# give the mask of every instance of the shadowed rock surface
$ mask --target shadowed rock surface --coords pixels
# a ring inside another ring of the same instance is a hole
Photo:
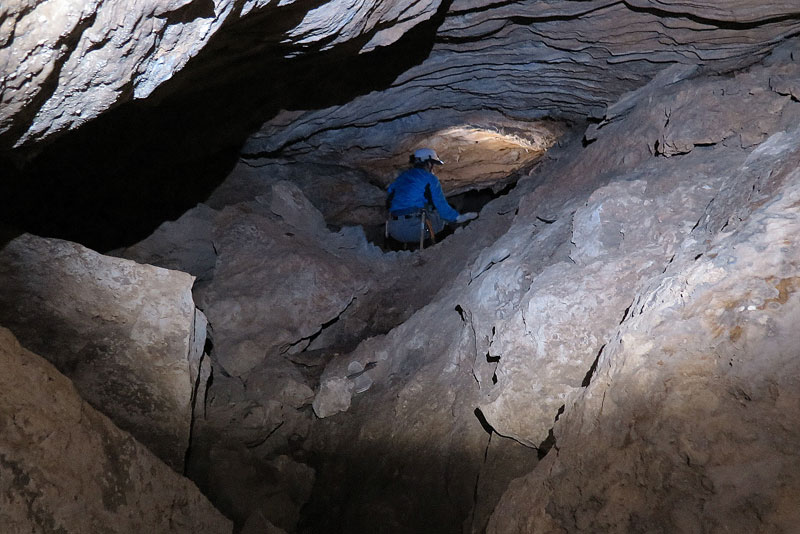
[[[232,532],[232,524],[214,508],[192,483],[174,472],[134,439],[85,402],[71,382],[44,359],[22,348],[9,330],[0,327],[0,359],[3,371],[0,375],[0,424],[3,428],[0,443],[0,489],[3,495],[3,505],[0,509],[0,522],[5,532],[45,532],[78,533],[93,532],[126,533],[144,531],[187,534],[201,532],[220,534]]]
[[[21,343],[45,357],[74,382],[84,399],[132,434],[177,471],[183,473],[184,457],[189,445],[193,393],[206,338],[206,320],[195,308],[191,295],[192,277],[186,274],[101,255],[78,244],[24,234],[10,241],[0,251],[0,324],[12,330]]]

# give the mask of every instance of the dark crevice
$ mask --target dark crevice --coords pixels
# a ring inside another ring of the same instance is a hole
[[[502,31],[509,22],[521,26],[528,26],[539,23],[558,22],[574,20],[592,13],[608,8],[608,4],[589,9],[577,10],[575,12],[564,14],[556,14],[540,16],[508,16],[503,18],[508,22],[481,34],[467,37],[454,37],[440,36],[438,42],[449,44],[459,44],[484,41],[489,37]],[[474,13],[485,12],[497,10],[503,7],[518,4],[518,0],[510,0],[505,2],[497,3],[456,12],[451,14],[453,16],[462,16]]]
[[[543,459],[551,449],[556,448],[556,440],[553,428],[550,428],[548,432],[548,436],[542,441],[538,447],[536,447],[539,460]],[[565,405],[562,405],[558,410],[554,420],[554,425],[558,420],[565,410]]]
[[[300,352],[306,352],[306,348],[324,332],[338,322],[342,316],[351,306],[357,299],[354,296],[347,305],[343,308],[339,314],[328,321],[321,324],[319,329],[312,335],[295,341],[284,346],[280,352],[285,356],[292,348],[304,343],[307,345]],[[291,362],[293,360],[289,358]]]
[[[675,257],[674,253],[672,256],[665,267],[664,268],[662,272],[662,274],[666,273],[667,269],[668,269],[669,265],[673,263]]]
[[[479,422],[484,430],[490,435],[496,431],[493,428],[488,422],[484,415],[480,409],[481,408],[475,408],[474,413]]]
[[[194,0],[181,6],[174,10],[168,12],[158,17],[165,20],[168,25],[185,24],[201,18],[213,18],[215,15],[215,6],[213,0]]]
[[[604,343],[600,348],[590,368],[586,374],[582,382],[581,386],[585,388],[589,386],[592,378],[595,372],[601,355],[606,345]]]
[[[632,306],[633,306],[633,303],[627,307],[624,311],[623,316],[619,323],[621,325],[626,319],[627,318]]]
[[[686,19],[698,24],[702,24],[725,30],[748,30],[771,24],[776,24],[793,20],[800,20],[800,15],[796,14],[788,14],[769,17],[756,21],[750,21],[744,22],[717,20],[684,11],[672,11],[655,7],[648,7],[632,5],[628,0],[623,2],[632,12],[649,14],[654,16],[659,19],[681,18]]]

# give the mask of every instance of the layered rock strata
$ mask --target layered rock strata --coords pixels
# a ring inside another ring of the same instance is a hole
[[[5,4],[0,11],[0,64],[4,65],[0,86],[0,148],[30,144],[64,130],[74,129],[121,103],[150,96],[155,89],[174,76],[213,39],[227,42],[228,56],[222,64],[226,69],[246,55],[296,56],[356,41],[364,52],[391,44],[411,28],[432,16],[438,8],[438,2],[397,2],[390,4],[370,1],[359,4],[357,8],[335,0],[315,6],[292,6],[292,2],[276,4],[254,0],[248,2],[181,0],[162,2],[143,0],[126,5],[100,0],[78,3],[67,0],[31,1],[16,0]],[[257,24],[266,29],[242,46],[238,29]],[[286,21],[275,25],[275,19]]]
[[[423,133],[461,125],[488,127],[549,117],[573,118],[599,115],[622,94],[642,86],[667,66],[678,65],[690,66],[681,77],[692,76],[696,71],[719,72],[740,69],[764,57],[777,43],[800,32],[798,7],[786,1],[765,3],[739,2],[721,11],[714,2],[670,3],[652,1],[622,2],[612,0],[527,2],[454,1],[438,29],[432,50],[425,61],[400,74],[388,87],[353,99],[348,104],[302,113],[285,113],[268,122],[246,143],[245,153],[340,151],[348,161],[390,157],[396,150],[396,133]]]
[[[69,533],[104,532],[126,534],[131,532],[196,533],[220,534],[232,532],[232,524],[213,507],[191,482],[175,473],[127,433],[119,429],[106,417],[82,400],[73,384],[44,359],[21,347],[9,330],[0,327],[0,361],[3,371],[0,376],[0,490],[3,496],[0,519],[4,532],[52,532]]]

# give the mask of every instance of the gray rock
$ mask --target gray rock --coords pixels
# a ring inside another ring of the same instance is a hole
[[[218,213],[202,203],[188,211],[175,221],[164,222],[146,239],[122,250],[118,251],[116,255],[142,263],[146,263],[169,269],[186,272],[196,277],[199,284],[211,280],[216,262],[216,253],[213,242],[213,221]]]
[[[742,0],[721,10],[712,2],[686,3],[641,1],[631,4],[610,1],[501,3],[488,0],[454,2],[438,30],[437,40],[426,60],[398,76],[387,89],[360,96],[343,105],[280,116],[269,121],[248,141],[244,152],[256,154],[281,150],[286,154],[302,154],[304,159],[333,158],[372,167],[375,161],[390,159],[409,150],[407,144],[431,142],[452,127],[515,128],[523,139],[533,140],[535,132],[548,131],[548,124],[539,122],[542,117],[602,117],[607,107],[656,78],[661,87],[693,75],[701,66],[705,71],[724,72],[755,64],[780,42],[798,31],[797,19],[785,16],[798,10],[789,0],[756,3]],[[708,120],[718,124],[695,138],[702,143],[726,133],[727,122],[739,122],[735,115],[718,116],[712,103]],[[666,154],[687,151],[692,132],[684,139],[668,139],[662,147]],[[619,20],[626,20],[626,27],[643,31],[634,40],[628,32],[619,31]],[[727,24],[746,20],[751,26],[746,33]],[[459,159],[457,144],[444,159]],[[690,121],[672,120],[672,127],[681,128]],[[623,105],[610,113],[623,113]],[[559,131],[550,127],[550,137]],[[785,93],[787,84],[778,84]]]
[[[78,6],[68,0],[28,0],[4,5],[0,37],[0,64],[4,65],[0,86],[4,104],[0,113],[0,146],[31,144],[66,129],[74,129],[125,101],[147,98],[203,50],[213,37],[218,41],[231,43],[226,57],[230,57],[234,49],[246,54],[254,51],[254,47],[274,53],[275,42],[281,42],[286,56],[301,55],[310,50],[328,49],[346,42],[370,37],[362,47],[366,51],[393,43],[406,31],[431,17],[438,8],[438,2],[384,4],[369,0],[358,6],[357,16],[341,17],[335,13],[355,9],[336,0],[301,11],[289,27],[276,26],[271,35],[263,33],[257,42],[240,49],[241,35],[235,24],[277,17],[283,4],[254,0],[243,4],[227,0],[205,3],[192,0],[144,1],[131,6],[102,0],[93,0]]]
[[[4,532],[57,532],[73,534],[101,531],[122,534],[139,531],[174,533],[232,533],[233,524],[219,513],[190,481],[176,474],[143,446],[80,398],[73,383],[42,358],[22,348],[8,329],[0,328],[0,428],[0,490],[4,496],[4,503],[0,510],[0,519]]]
[[[492,516],[487,532],[602,532],[701,531],[792,532],[798,513],[791,497],[800,486],[797,476],[798,460],[792,445],[800,440],[797,410],[787,408],[800,402],[797,388],[800,304],[797,281],[800,270],[796,236],[800,228],[800,190],[796,165],[800,156],[800,133],[796,130],[765,142],[771,166],[760,168],[775,183],[774,195],[724,232],[715,226],[704,232],[703,239],[680,253],[665,272],[640,292],[632,309],[600,358],[591,385],[566,399],[566,409],[554,429],[559,454],[549,454],[537,469],[512,483]],[[739,205],[748,193],[742,188]],[[738,204],[732,198],[728,210]]]
[[[78,244],[24,234],[5,245],[0,254],[0,322],[13,331],[23,345],[45,357],[72,380],[85,399],[138,439],[177,471],[181,472],[188,443],[192,409],[191,401],[205,337],[205,322],[196,311],[191,294],[193,278],[187,274],[101,255]]]
[[[216,220],[215,241],[218,256],[213,280],[198,293],[198,301],[214,327],[215,357],[228,372],[237,376],[244,376],[267,358],[304,349],[312,336],[321,330],[322,325],[336,319],[366,286],[366,281],[355,276],[356,265],[319,246],[319,240],[329,240],[328,247],[335,251],[336,238],[322,226],[320,214],[308,204],[303,204],[303,211],[293,210],[302,206],[295,204],[281,209],[275,202],[295,198],[280,196],[274,197],[269,210],[287,214],[288,219],[279,220],[234,208],[225,208]]]

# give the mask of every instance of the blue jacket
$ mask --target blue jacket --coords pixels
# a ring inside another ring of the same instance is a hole
[[[412,168],[405,171],[389,186],[388,190],[390,201],[389,212],[394,215],[400,215],[413,212],[432,203],[442,220],[454,222],[460,214],[450,206],[443,194],[439,180],[435,175],[421,168]]]

